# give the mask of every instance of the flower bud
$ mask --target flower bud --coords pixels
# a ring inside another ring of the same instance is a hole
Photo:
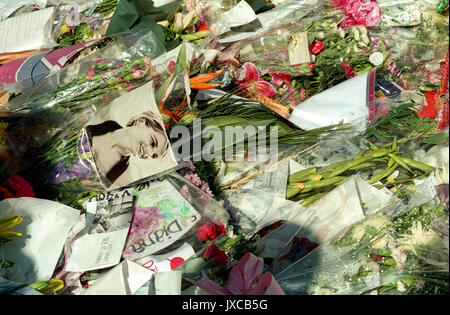
[[[195,10],[193,10],[189,12],[183,19],[183,23],[182,25],[183,29],[185,29],[189,26],[193,19],[194,18]]]
[[[185,114],[179,121],[178,123],[181,125],[186,125],[191,124],[193,120],[197,117],[197,115],[192,113],[188,113],[190,114]]]

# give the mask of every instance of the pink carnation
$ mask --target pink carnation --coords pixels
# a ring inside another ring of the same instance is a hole
[[[87,74],[86,77],[87,79],[91,79],[94,75],[95,77],[95,71],[92,69],[90,69]]]

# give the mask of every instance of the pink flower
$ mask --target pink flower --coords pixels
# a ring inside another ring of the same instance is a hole
[[[110,74],[114,75],[116,73],[114,69],[112,70],[110,70]]]
[[[151,65],[151,59],[149,57],[145,56],[144,57],[144,64],[148,67],[152,66]]]
[[[143,74],[143,71],[139,68],[134,68],[132,69],[134,77],[137,79],[142,78]]]
[[[99,65],[104,63],[104,60],[102,59],[100,59],[96,61],[97,65],[98,63]]]
[[[276,95],[276,91],[274,87],[269,83],[263,79],[261,77],[259,72],[254,64],[247,61],[238,71],[237,80],[237,84],[242,88],[251,93],[256,94],[260,94],[267,97],[271,97]]]
[[[127,82],[124,84],[125,89],[126,88],[130,87],[133,85],[131,83]]]
[[[120,76],[116,78],[117,82],[120,83],[121,83],[123,79],[122,80],[122,76],[121,78]]]
[[[346,16],[344,20],[340,26],[346,28],[356,25],[364,25],[370,27],[377,26],[381,19],[381,9],[376,0],[365,1],[363,0],[330,0],[330,4],[335,7],[340,7]]]
[[[121,64],[117,64],[116,68],[119,69],[123,66]]]
[[[246,253],[242,258],[231,270],[226,289],[205,277],[195,283],[197,286],[211,294],[216,295],[283,295],[285,294],[271,273],[267,272],[263,275],[263,268],[264,264],[263,259],[257,257],[250,253]]]
[[[272,81],[274,84],[279,86],[284,84],[288,84],[290,85],[292,80],[290,76],[288,74],[282,73],[278,74],[274,73],[270,73],[272,77]]]
[[[348,64],[344,62],[341,62],[342,67],[343,66],[345,73],[347,77],[347,78],[351,78],[355,76],[355,74],[351,66],[351,65]]]
[[[90,69],[87,74],[86,77],[87,79],[91,79],[94,75],[95,77],[95,71],[92,69]]]
[[[101,72],[101,76],[104,77],[106,77],[106,73],[105,72]]]

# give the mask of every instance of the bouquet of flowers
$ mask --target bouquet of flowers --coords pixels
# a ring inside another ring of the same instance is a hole
[[[118,0],[102,0],[100,3],[96,2],[89,4],[82,4],[74,3],[60,7],[58,15],[59,19],[55,21],[53,37],[55,37],[59,48],[65,47],[95,39],[99,39],[105,35],[110,19],[118,4]]]
[[[411,208],[393,209],[387,209],[374,214],[351,226],[334,238],[323,244],[295,263],[276,275],[281,287],[289,294],[437,294],[448,294],[448,229],[441,230],[448,220],[448,212],[443,204],[434,200],[429,203]]]

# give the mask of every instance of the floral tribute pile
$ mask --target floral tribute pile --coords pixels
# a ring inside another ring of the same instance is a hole
[[[75,0],[55,4],[51,1],[26,1],[0,8],[0,34],[7,33],[0,49],[0,294],[32,295],[449,295],[449,60],[449,1],[437,0]],[[29,24],[15,30],[6,26],[32,15],[41,28]],[[28,39],[17,43],[12,37]]]

